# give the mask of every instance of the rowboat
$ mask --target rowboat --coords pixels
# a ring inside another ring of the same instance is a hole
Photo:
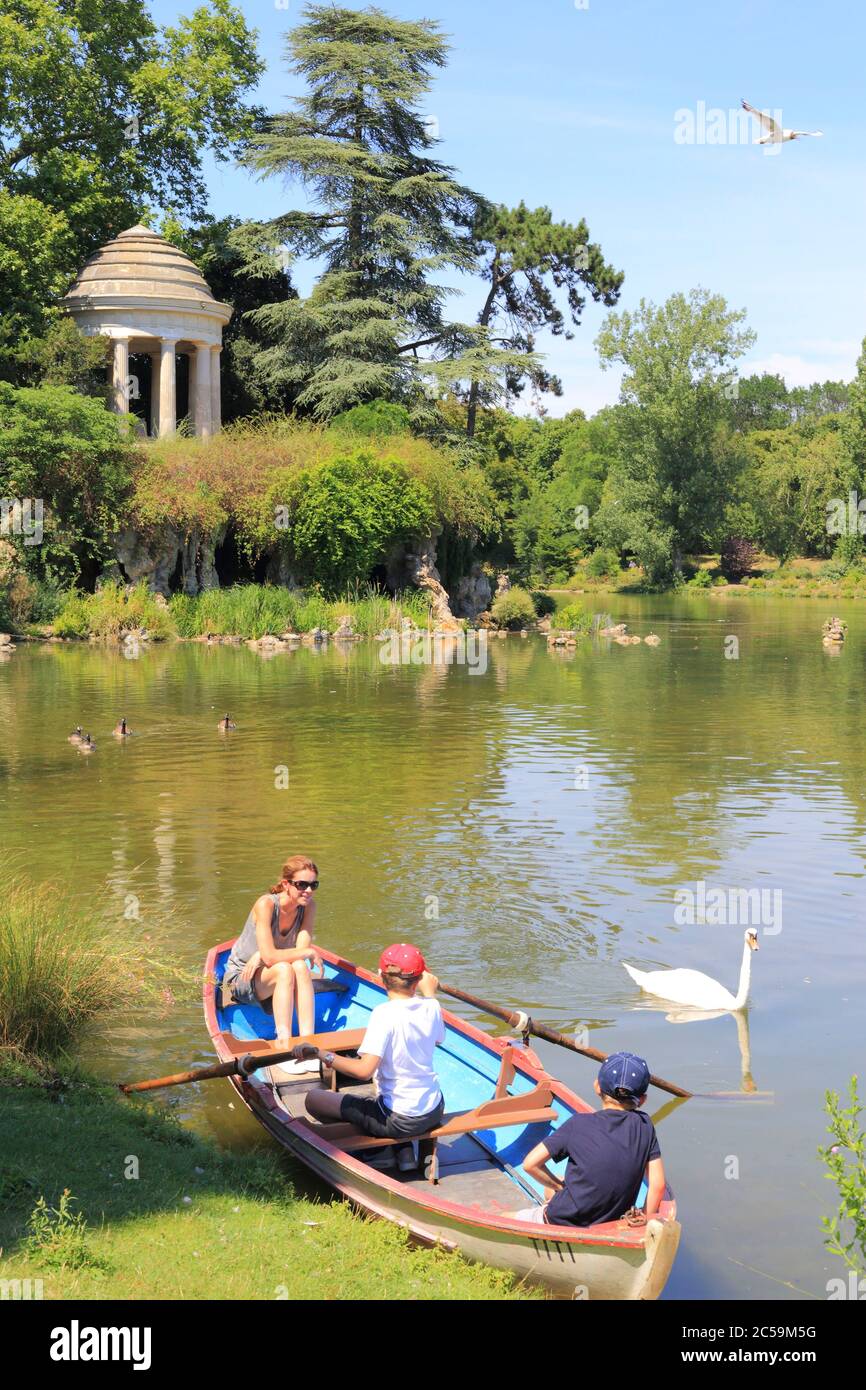
[[[211,949],[205,968],[204,1007],[209,1034],[221,1063],[239,1060],[239,1073],[229,1078],[241,1101],[277,1141],[314,1173],[364,1211],[403,1226],[420,1242],[459,1252],[466,1258],[506,1270],[561,1297],[597,1300],[654,1300],[663,1291],[681,1236],[673,1195],[667,1190],[658,1217],[637,1225],[625,1219],[589,1227],[538,1225],[509,1214],[541,1204],[543,1191],[520,1167],[528,1151],[574,1114],[593,1109],[546,1070],[530,1047],[493,1037],[443,1009],[447,1039],[436,1051],[435,1063],[446,1104],[446,1118],[436,1137],[420,1141],[427,1160],[424,1172],[379,1171],[371,1162],[381,1155],[383,1144],[342,1123],[322,1124],[306,1115],[306,1090],[322,1082],[314,1075],[292,1075],[275,1064],[244,1073],[245,1057],[261,1061],[277,1049],[272,1018],[261,1007],[234,1004],[221,988],[232,940]],[[324,978],[316,981],[316,1034],[300,1039],[334,1052],[354,1052],[373,1009],[386,995],[376,976],[318,946],[324,965]],[[372,1095],[373,1087],[358,1085],[353,1094]],[[334,1072],[324,1078],[336,1085]]]

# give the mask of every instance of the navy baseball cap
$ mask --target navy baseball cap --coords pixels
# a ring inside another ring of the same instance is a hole
[[[614,1099],[618,1099],[616,1091],[624,1091],[636,1101],[647,1092],[650,1080],[650,1072],[645,1059],[629,1052],[612,1053],[602,1065],[598,1074],[599,1087],[602,1092]]]

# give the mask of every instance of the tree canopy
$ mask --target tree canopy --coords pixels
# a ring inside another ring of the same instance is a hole
[[[172,26],[157,27],[143,0],[5,0],[0,16],[0,204],[0,286],[4,291],[0,313],[0,368],[14,377],[17,351],[26,339],[40,336],[51,323],[54,303],[91,253],[111,237],[156,209],[174,209],[184,220],[203,216],[205,208],[204,155],[226,162],[243,149],[253,129],[257,110],[244,100],[264,69],[241,11],[226,0],[209,0]]]
[[[744,311],[730,309],[722,297],[697,288],[686,295],[674,294],[661,307],[642,299],[636,313],[610,314],[596,341],[603,367],[621,361],[626,370],[621,389],[617,457],[606,486],[597,528],[605,542],[635,555],[653,580],[662,580],[681,569],[684,554],[701,548],[721,523],[739,462],[730,444],[725,391],[731,383],[733,363],[752,343],[755,335],[743,327]]]

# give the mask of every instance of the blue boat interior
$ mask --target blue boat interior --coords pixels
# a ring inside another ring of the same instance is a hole
[[[512,1185],[505,1206],[515,1209],[531,1205],[545,1194],[539,1184],[521,1169],[526,1154],[575,1112],[556,1096],[551,1102],[557,1118],[546,1122],[480,1130],[454,1137],[440,1144],[442,1196],[451,1197],[446,1184],[450,1175],[490,1169],[492,1164]],[[500,1067],[500,1055],[452,1026],[447,1026],[445,1042],[435,1050],[435,1066],[445,1101],[446,1114],[464,1113],[493,1097]],[[317,1033],[364,1029],[374,1008],[385,1000],[385,989],[325,961],[324,981],[317,985],[315,1026]],[[259,1006],[241,1005],[221,1006],[222,991],[217,987],[215,997],[218,1028],[242,1040],[275,1039],[273,1017]],[[518,1072],[507,1090],[511,1096],[533,1090],[534,1081]],[[219,987],[228,957],[228,950],[218,957],[215,974]],[[550,1165],[553,1171],[562,1174],[565,1162]],[[329,992],[326,981],[346,988]],[[645,1183],[638,1198],[638,1206],[646,1199]],[[297,1017],[292,1028],[298,1036]]]

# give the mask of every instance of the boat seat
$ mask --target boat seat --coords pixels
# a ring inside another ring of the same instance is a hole
[[[418,1142],[425,1154],[425,1167],[429,1181],[438,1182],[438,1139],[473,1131],[548,1122],[556,1118],[557,1112],[551,1105],[552,1094],[551,1081],[541,1081],[533,1090],[514,1096],[496,1096],[469,1111],[448,1116],[441,1126],[427,1133],[412,1136],[413,1142]],[[300,1116],[296,1122],[306,1126],[347,1151],[356,1152],[408,1142],[406,1138],[396,1139],[367,1135],[348,1122],[321,1123]]]
[[[281,1044],[275,1039],[243,1039],[226,1032],[220,1033],[220,1039],[234,1057],[246,1054],[265,1054],[269,1052],[284,1052],[300,1044],[310,1044],[325,1051],[340,1052],[349,1052],[356,1051],[363,1039],[366,1029],[345,1029],[340,1031],[301,1036],[291,1039],[289,1045]]]

